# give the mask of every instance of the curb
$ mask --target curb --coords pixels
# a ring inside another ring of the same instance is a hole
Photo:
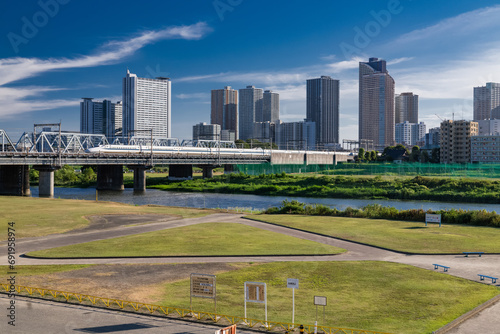
[[[500,294],[495,297],[478,306],[472,310],[454,320],[448,324],[435,331],[431,333],[436,334],[443,334],[457,327],[469,319],[475,316],[479,313],[485,309],[490,307],[496,303],[500,301]]]

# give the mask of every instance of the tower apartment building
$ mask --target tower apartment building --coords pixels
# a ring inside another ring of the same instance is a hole
[[[474,87],[473,112],[473,116],[475,121],[481,120],[494,119],[500,119],[500,83],[495,83],[491,82],[486,84],[486,86],[478,87]]]
[[[246,140],[252,138],[253,132],[254,122],[262,122],[263,116],[263,90],[255,87],[256,86],[248,86],[243,89],[239,89],[239,139]]]
[[[211,93],[211,124],[217,124],[221,126],[221,131],[226,134],[234,133],[231,136],[237,139],[239,138],[238,123],[238,92],[230,87],[232,86],[227,86],[222,89],[212,90]]]
[[[395,96],[395,124],[402,123],[408,121],[409,123],[413,123],[418,124],[418,95],[415,95],[411,92],[405,92]]]
[[[147,131],[153,130],[153,136],[159,138],[167,138],[171,136],[171,83],[169,78],[160,77],[155,79],[147,78],[141,78],[127,70],[126,76],[123,80],[123,118],[122,122],[123,126],[123,136],[143,135],[147,135]]]
[[[114,103],[108,100],[99,101],[95,101],[91,98],[83,98],[83,100],[80,104],[80,133],[97,134],[104,134],[108,139],[112,139],[115,137],[116,133],[120,131],[122,127],[122,105],[121,101]]]
[[[369,58],[369,62],[359,62],[359,141],[368,140],[372,140],[376,149],[380,150],[387,146],[394,144],[395,140],[395,106],[394,108],[395,97],[394,93],[395,85],[394,79],[390,76],[386,68],[386,61],[378,58]]]
[[[339,80],[332,79],[330,76],[322,76],[319,78],[307,80],[307,108],[306,121],[316,123],[316,145],[318,149],[322,149],[329,145],[335,144],[339,144]]]

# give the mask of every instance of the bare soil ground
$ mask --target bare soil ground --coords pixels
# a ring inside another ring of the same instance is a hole
[[[189,278],[191,273],[215,274],[240,269],[241,265],[221,263],[190,263],[188,264],[128,264],[94,265],[90,267],[66,272],[45,275],[25,277],[18,277],[18,285],[48,288],[63,291],[74,292],[96,296],[148,303],[156,303],[163,299],[163,284]]]

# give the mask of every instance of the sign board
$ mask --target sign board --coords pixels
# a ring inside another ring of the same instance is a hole
[[[206,298],[210,298],[214,299],[216,296],[216,275],[198,274],[191,274],[191,296],[198,297]]]
[[[427,214],[426,212],[425,219],[425,224],[427,227],[427,223],[439,223],[440,228],[441,226],[441,214]]]
[[[245,282],[245,302],[265,303],[266,299],[266,285],[265,283],[257,282]]]
[[[314,305],[325,306],[327,305],[327,297],[321,296],[314,296]]]
[[[294,279],[288,278],[287,281],[287,288],[298,289],[299,287],[299,281],[298,279]]]

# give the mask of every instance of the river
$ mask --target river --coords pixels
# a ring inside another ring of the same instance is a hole
[[[235,208],[250,210],[263,210],[273,206],[278,206],[286,199],[311,204],[321,204],[342,210],[347,207],[358,208],[375,203],[399,209],[412,209],[437,210],[448,209],[483,210],[500,212],[500,204],[451,203],[443,202],[410,201],[390,200],[372,200],[350,199],[295,197],[250,195],[236,194],[201,193],[163,191],[149,188],[145,193],[137,193],[128,188],[123,191],[98,191],[98,201],[111,201],[138,205],[153,204],[157,205],[202,208],[220,208],[224,209]],[[92,200],[96,200],[96,188],[74,188],[54,187],[54,198]],[[38,197],[38,187],[31,187],[32,197]]]

